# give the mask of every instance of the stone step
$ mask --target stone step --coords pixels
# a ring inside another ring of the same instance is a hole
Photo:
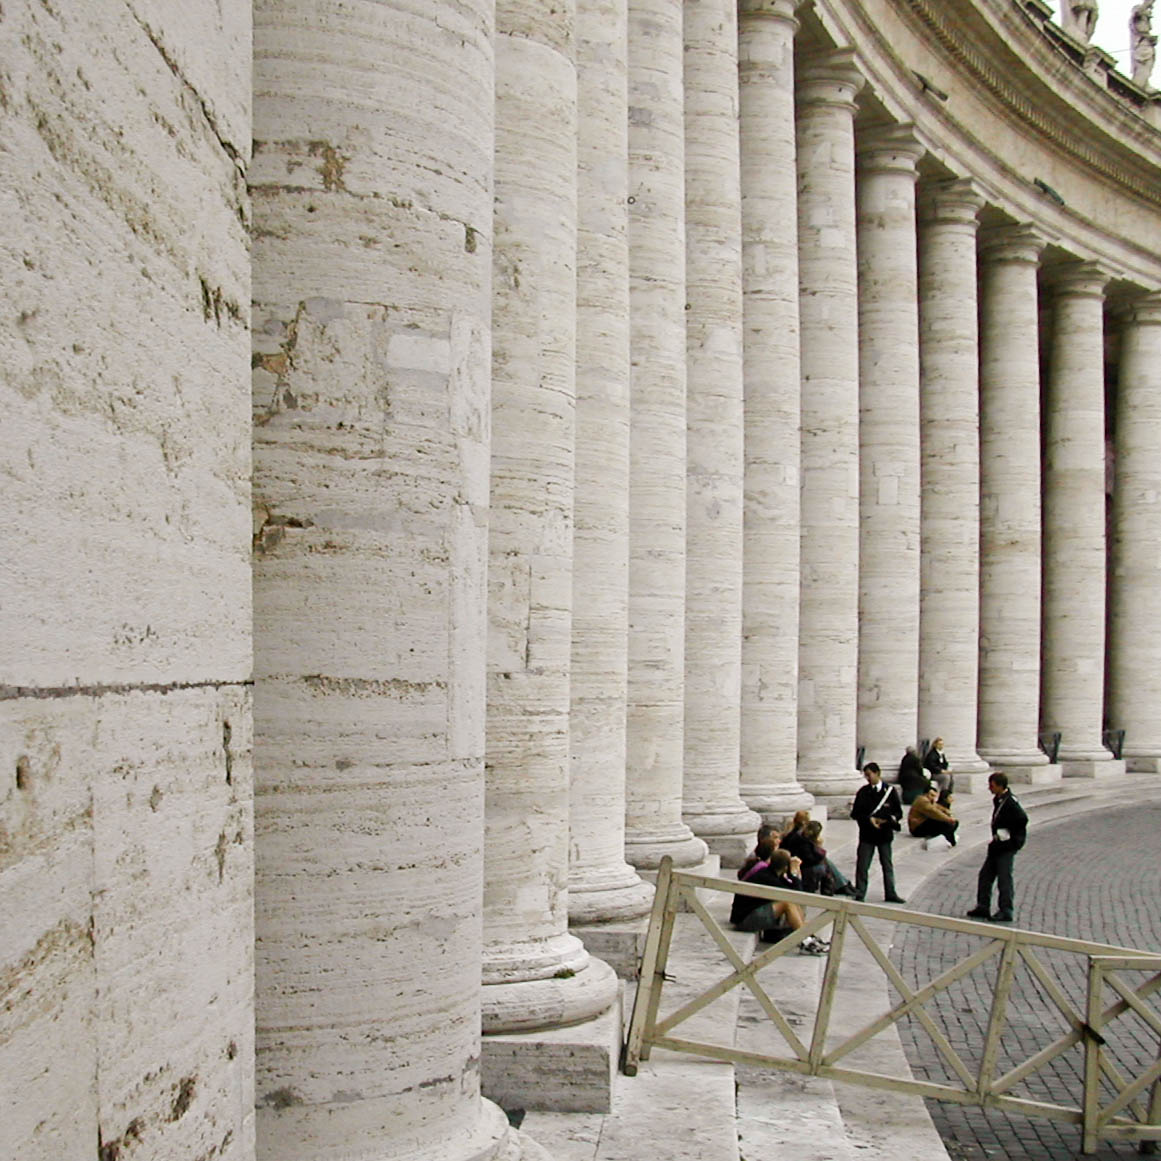
[[[655,1049],[648,1061],[642,1061],[634,1078],[617,1075],[610,1114],[575,1114],[529,1111],[523,1119],[522,1129],[541,1144],[556,1161],[640,1161],[647,1157],[667,1161],[739,1161],[734,1069],[731,1065]],[[675,918],[674,931],[660,1015],[670,1013],[727,973],[728,965],[695,914],[680,911]],[[681,1025],[680,1034],[732,1047],[738,1025],[739,989],[735,988]],[[718,892],[704,892],[711,897],[707,907],[725,927],[731,899]],[[756,943],[755,935],[728,931],[730,942],[744,959],[750,956]],[[631,1000],[626,1006],[626,1024],[631,1014]],[[635,986],[628,985],[627,998]]]

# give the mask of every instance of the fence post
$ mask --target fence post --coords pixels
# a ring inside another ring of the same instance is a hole
[[[1084,1066],[1084,1084],[1082,1114],[1082,1153],[1089,1154],[1096,1152],[1098,1141],[1101,1061],[1100,1057],[1102,1040],[1098,1027],[1101,1019],[1103,987],[1103,973],[1099,964],[1089,955],[1089,963],[1084,1034],[1085,1055]]]
[[[672,858],[666,855],[661,861],[655,886],[655,893],[626,1043],[622,1054],[621,1071],[629,1077],[636,1076],[640,1059],[648,1059],[648,1047],[644,1043],[646,1027],[651,1031],[655,1019],[664,977],[673,920],[665,921],[672,885]],[[662,948],[662,928],[666,928],[666,937]]]

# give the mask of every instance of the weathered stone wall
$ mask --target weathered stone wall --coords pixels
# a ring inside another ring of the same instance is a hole
[[[7,300],[0,322],[0,395],[2,402],[0,553],[0,982],[0,1155],[35,1161],[85,1157],[240,1158],[253,1154],[250,710],[248,266],[244,164],[250,142],[248,13],[242,5],[186,4],[8,4],[0,14],[0,126],[5,190],[0,197],[0,269]]]

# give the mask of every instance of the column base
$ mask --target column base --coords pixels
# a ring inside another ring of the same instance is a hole
[[[1002,767],[1011,785],[1044,785],[1058,783],[1062,780],[1063,772],[1060,763],[1052,764],[1045,764],[1026,766],[1008,764]]]
[[[959,769],[952,771],[955,780],[953,792],[955,796],[963,794],[969,795],[986,794],[988,790],[988,778],[992,769],[985,763],[982,768],[969,770]]]
[[[745,785],[741,786],[741,795],[747,806],[760,815],[765,822],[779,824],[783,818],[803,809],[813,809],[814,797],[798,782],[792,780],[784,783]]]
[[[739,868],[756,841],[756,832],[762,817],[749,809],[739,798],[735,803],[728,803],[718,808],[697,803],[683,813],[683,821],[705,843],[710,854],[718,855],[721,867]]]
[[[569,929],[584,945],[588,952],[610,966],[619,978],[626,980],[638,979],[648,925],[648,915],[636,919],[620,922],[572,925]]]
[[[1061,753],[1058,757],[1065,778],[1085,778],[1089,779],[1124,776],[1126,770],[1125,759],[1113,759],[1110,755],[1103,758],[1073,758]]]
[[[657,869],[665,856],[671,857],[675,868],[681,870],[689,870],[701,864],[707,854],[706,844],[695,835],[682,823],[663,830],[627,834],[625,842],[625,857],[644,879],[655,883]]]
[[[651,884],[643,881],[632,867],[626,864],[595,874],[570,879],[568,909],[570,926],[610,922],[625,922],[648,914],[651,909],[654,891]]]
[[[1127,751],[1123,751],[1124,757],[1128,771],[1135,773],[1161,773],[1161,755],[1154,753],[1139,753],[1135,754]]]
[[[481,995],[481,1021],[484,1034],[520,1033],[557,1028],[593,1019],[613,1002],[618,986],[616,976],[607,965],[589,956],[582,943],[574,935],[566,934],[543,942],[542,955],[534,958],[536,946],[517,945],[512,951],[498,953],[485,946]]]
[[[602,986],[612,981],[611,1000],[594,1018],[564,1027],[550,1027],[523,1033],[484,1034],[481,1043],[481,1088],[485,1096],[505,1108],[604,1113],[611,1110],[613,1085],[622,1039],[622,1018],[621,985],[607,965],[593,958],[587,971],[595,970],[602,976]]]
[[[990,769],[989,763],[978,755],[974,750],[953,753],[945,750],[949,763],[949,772],[958,777],[960,772],[971,773],[987,773]]]

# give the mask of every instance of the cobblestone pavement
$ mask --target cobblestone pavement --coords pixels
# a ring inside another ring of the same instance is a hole
[[[1148,950],[1161,949],[1161,803],[1142,803],[1096,812],[1037,827],[1033,816],[1028,844],[1016,859],[1016,925],[1022,928]],[[1057,1161],[1081,1157],[1079,1126],[931,1101],[927,1107],[953,1161]],[[994,965],[978,968],[941,998],[935,1009],[951,1042],[972,1069],[978,1061],[967,1046],[981,1044],[990,1006]],[[908,982],[925,982],[964,957],[979,942],[971,937],[901,926],[892,955]],[[1007,1043],[1015,1046],[1015,1060],[1022,1060],[1065,1030],[1056,1009],[1021,968],[1009,1012],[1011,1030]],[[981,847],[949,860],[909,899],[911,908],[960,917],[974,904],[976,873],[984,855]],[[1031,1078],[1013,1094],[1056,1101],[1078,1100],[1082,1053],[1078,1045],[1053,1062],[1051,1074]],[[914,1022],[899,1029],[915,1077],[954,1082],[924,1030]],[[1083,1011],[1085,977],[1083,957],[1058,953],[1041,953],[1073,1001]],[[1151,1063],[1158,1049],[1156,1037],[1135,1036],[1126,1021],[1126,1030],[1109,1037],[1117,1052]],[[1135,1144],[1103,1142],[1096,1157],[1105,1159],[1138,1157]],[[1000,1058],[998,1074],[1012,1066]]]

